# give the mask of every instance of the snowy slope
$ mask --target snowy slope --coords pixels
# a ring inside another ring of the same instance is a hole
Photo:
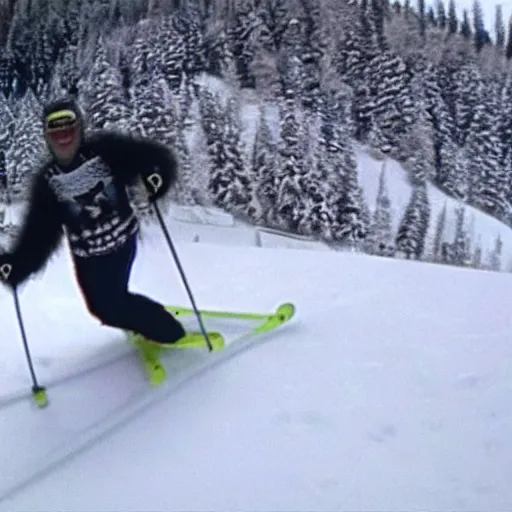
[[[177,246],[201,307],[267,311],[283,300],[294,300],[298,309],[298,319],[271,338],[230,358],[191,352],[173,353],[167,361],[172,377],[165,389],[148,389],[133,356],[48,387],[52,407],[36,411],[27,400],[12,400],[12,393],[26,388],[28,381],[10,296],[0,290],[4,352],[0,377],[5,399],[0,399],[0,510],[411,510],[511,510],[512,496],[508,475],[512,474],[512,421],[510,360],[512,355],[512,289],[508,275],[488,273],[342,253],[236,247],[180,242]],[[63,254],[53,262],[44,276],[24,289],[22,297],[28,332],[42,382],[49,382],[68,370],[89,365],[100,352],[117,353],[127,350],[122,335],[89,319],[73,284],[67,257]],[[186,295],[168,259],[168,251],[158,236],[143,245],[132,279],[134,289],[147,292],[168,303],[187,303]],[[209,359],[216,364],[201,369]]]
[[[367,148],[354,140],[353,144],[358,167],[359,182],[363,189],[366,201],[371,211],[375,210],[380,173],[385,163],[388,192],[394,212],[393,218],[395,235],[410,198],[413,189],[407,179],[407,173],[399,162],[390,158],[384,162],[368,152]],[[512,230],[500,221],[470,206],[466,205],[465,227],[470,235],[472,252],[477,244],[481,245],[483,256],[483,265],[487,264],[489,255],[494,249],[496,239],[499,235],[503,243],[502,254],[502,270],[512,271]],[[430,183],[428,189],[431,211],[429,231],[427,237],[425,256],[429,256],[435,232],[438,216],[446,203],[447,215],[443,241],[453,243],[455,234],[456,220],[456,209],[463,203],[452,198]],[[249,163],[252,153],[252,147],[259,122],[258,99],[247,93],[242,102],[241,115],[246,158]],[[212,91],[219,94],[223,101],[227,100],[233,93],[224,81],[204,74],[198,82]],[[279,137],[279,115],[275,106],[267,105],[266,112],[267,120],[274,136]],[[192,136],[190,140],[192,153],[203,151],[200,146],[196,146]],[[309,248],[327,249],[324,244],[309,244]],[[281,239],[274,240],[279,248],[285,240]]]
[[[356,153],[360,183],[364,190],[366,198],[371,209],[375,208],[379,184],[379,179],[382,168],[385,167],[387,187],[393,210],[393,227],[396,232],[402,216],[407,206],[413,189],[407,179],[407,173],[399,163],[391,159],[384,161],[377,160],[360,147],[356,147]],[[471,235],[472,249],[479,240],[483,249],[484,263],[487,263],[487,255],[493,250],[496,238],[499,234],[503,242],[502,261],[502,270],[510,271],[512,267],[512,230],[502,222],[473,207],[465,205],[466,209],[465,220],[465,226]],[[462,203],[450,197],[433,185],[429,184],[428,189],[429,201],[431,208],[430,224],[427,236],[428,242],[426,248],[428,252],[431,248],[438,216],[446,203],[447,209],[447,217],[444,235],[444,240],[450,243],[454,241],[456,222],[456,210]]]

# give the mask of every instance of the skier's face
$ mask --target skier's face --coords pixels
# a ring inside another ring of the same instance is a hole
[[[81,132],[78,118],[74,112],[65,109],[64,111],[56,112],[49,115],[45,122],[45,136],[47,144],[52,152],[58,160],[65,163],[71,161],[76,154],[79,148],[81,140]]]

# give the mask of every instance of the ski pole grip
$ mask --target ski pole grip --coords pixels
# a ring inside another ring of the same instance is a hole
[[[162,187],[163,183],[162,176],[158,173],[153,173],[147,177],[147,181],[153,188],[153,193],[156,193]]]
[[[0,275],[3,280],[6,281],[8,280],[10,275],[12,271],[12,265],[6,263],[0,266]]]

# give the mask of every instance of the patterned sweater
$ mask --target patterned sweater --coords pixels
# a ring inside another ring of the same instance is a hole
[[[55,164],[47,169],[45,176],[49,187],[57,199],[61,208],[71,250],[78,257],[88,257],[106,254],[123,245],[129,237],[138,231],[139,225],[136,217],[130,205],[124,185],[117,183],[105,161],[98,156],[90,155],[88,159],[83,153],[75,159],[75,163],[65,170]]]

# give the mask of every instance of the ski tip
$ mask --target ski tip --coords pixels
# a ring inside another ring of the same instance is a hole
[[[276,314],[282,322],[288,321],[289,320],[295,315],[296,309],[294,304],[292,303],[282,303],[278,308],[276,312]]]

